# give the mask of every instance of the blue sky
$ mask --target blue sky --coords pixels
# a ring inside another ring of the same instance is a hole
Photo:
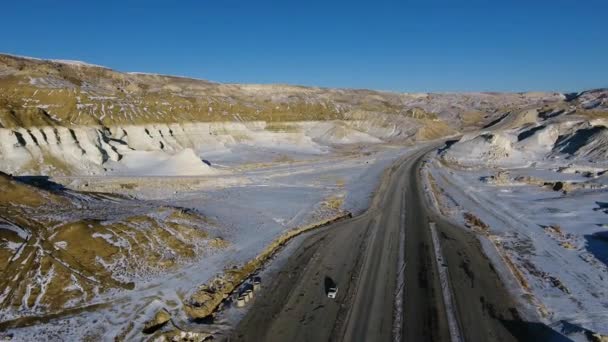
[[[548,90],[569,91],[608,86],[608,1],[515,0],[391,1],[318,1],[155,0],[137,1],[8,1],[2,4],[0,52],[46,58],[75,59],[103,65],[122,71],[136,71],[183,75],[223,82],[264,83],[287,83],[333,87],[366,88],[400,91],[507,91]]]

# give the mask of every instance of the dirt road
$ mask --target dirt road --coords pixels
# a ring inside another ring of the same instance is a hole
[[[310,235],[293,253],[275,279],[265,286],[246,315],[228,339],[236,341],[389,341],[394,340],[417,341],[510,341],[536,337],[554,338],[553,331],[535,323],[521,322],[516,309],[516,305],[503,285],[493,266],[484,254],[477,238],[467,231],[435,216],[425,201],[418,172],[421,161],[428,148],[395,164],[385,175],[368,211],[360,216],[322,229]],[[327,298],[327,287],[335,282],[339,289],[336,300]],[[434,222],[438,244],[433,244],[429,222]],[[438,267],[446,268],[442,279]],[[438,250],[444,258],[438,263]],[[449,295],[447,302],[444,289],[445,284]]]

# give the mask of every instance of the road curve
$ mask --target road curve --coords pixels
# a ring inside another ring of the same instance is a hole
[[[443,220],[427,207],[418,170],[423,156],[433,148],[425,148],[394,164],[385,174],[369,209],[362,215],[321,229],[309,235],[288,259],[276,277],[268,281],[245,316],[227,339],[233,341],[390,341],[394,340],[417,341],[450,341],[454,338],[450,331],[429,223],[433,221],[439,236],[439,243],[449,278],[453,315],[465,341],[512,341],[527,337],[526,333],[529,329],[519,318],[514,302],[502,284],[497,273],[483,253],[479,241],[470,233]],[[339,288],[336,300],[326,298],[326,289],[335,281]],[[403,306],[402,314],[396,313],[395,305],[399,300]],[[405,260],[405,267],[400,267],[399,260]],[[404,280],[404,284],[398,284],[398,279]]]

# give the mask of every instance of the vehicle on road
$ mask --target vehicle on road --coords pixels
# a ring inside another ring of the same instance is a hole
[[[337,295],[338,289],[337,287],[333,287],[328,290],[327,295],[328,298],[335,299]]]

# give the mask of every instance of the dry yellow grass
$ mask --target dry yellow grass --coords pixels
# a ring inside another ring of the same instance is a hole
[[[589,119],[608,119],[608,112],[604,111],[592,110],[577,110],[576,113],[577,114],[581,115]]]
[[[87,216],[101,216],[107,219],[82,218],[82,203],[73,197],[65,196],[61,190],[49,191],[38,187],[24,184],[5,174],[0,174],[0,186],[4,190],[0,195],[0,270],[0,293],[9,293],[0,308],[20,310],[39,310],[46,313],[59,312],[69,307],[85,304],[98,294],[113,289],[133,289],[133,280],[167,271],[200,258],[203,252],[226,247],[228,243],[219,237],[211,237],[205,228],[211,225],[205,218],[193,211],[165,206],[155,207],[133,200],[116,197],[117,203],[110,202],[96,203],[100,199],[93,193],[81,193],[86,196]],[[132,206],[137,214],[131,214],[131,209],[121,210],[124,205]],[[23,232],[28,238],[20,237],[14,230]],[[56,220],[56,214],[66,218]],[[116,216],[106,217],[112,211]],[[1,226],[13,226],[7,230]]]
[[[95,93],[84,89],[73,79],[74,84],[57,89],[29,84],[29,78],[49,79],[68,84],[64,73],[49,75],[30,70],[27,76],[12,76],[0,78],[0,128],[53,126],[92,125],[112,126],[126,124],[232,121],[236,120],[278,122],[284,122],[308,120],[330,120],[343,118],[333,105],[323,101],[311,102],[305,99],[294,98],[284,103],[247,96],[237,88],[216,85],[216,89],[208,87],[199,87],[193,90],[179,87],[159,88],[157,84],[145,84],[151,80],[132,75],[127,75],[109,71],[106,79],[92,79],[87,73],[77,76],[84,80],[88,80],[99,86]],[[136,92],[127,93],[119,86],[126,81],[139,85]],[[286,132],[294,132],[295,126],[284,124],[276,126],[269,125],[269,129]]]
[[[484,233],[487,234],[489,230],[489,226],[480,219],[480,218],[469,212],[464,212],[463,215],[465,220],[465,224],[469,227],[473,229]]]
[[[425,120],[420,120],[423,126],[419,128],[415,135],[415,140],[432,140],[451,135],[457,132],[444,121],[439,119],[434,120],[424,119]]]
[[[333,210],[340,210],[344,202],[344,197],[342,196],[331,196],[327,198],[326,198],[323,204],[326,208]]]
[[[287,122],[269,122],[265,125],[265,129],[272,132],[287,132],[291,133],[298,132],[299,128],[295,125]]]
[[[0,171],[0,187],[1,191],[0,196],[0,206],[3,206],[15,204],[33,206],[39,206],[51,202],[59,204],[64,204],[68,202],[65,199],[50,192],[42,190],[18,181],[6,174]]]
[[[485,114],[479,111],[466,111],[461,114],[460,117],[464,126],[472,126],[480,124],[483,121]]]

